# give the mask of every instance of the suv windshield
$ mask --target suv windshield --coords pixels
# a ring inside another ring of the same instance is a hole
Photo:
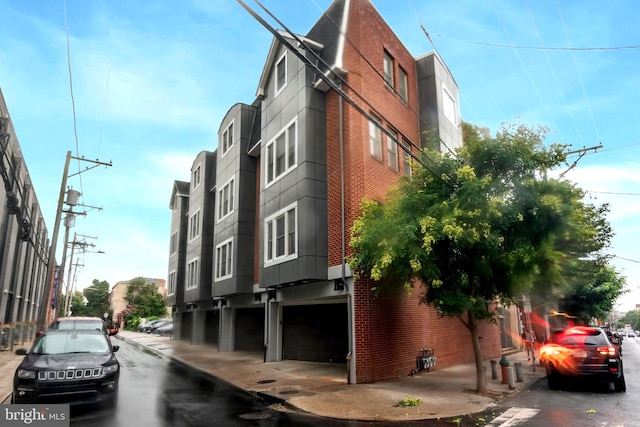
[[[56,334],[45,334],[36,342],[30,353],[39,354],[46,354],[50,355],[74,353],[105,353],[110,351],[109,345],[104,335],[92,333],[60,333]]]

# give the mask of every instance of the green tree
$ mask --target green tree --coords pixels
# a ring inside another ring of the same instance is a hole
[[[477,393],[486,392],[478,328],[481,321],[496,321],[496,301],[508,305],[519,295],[535,287],[551,289],[567,285],[562,268],[573,255],[562,251],[561,245],[572,243],[578,253],[585,252],[588,242],[595,248],[601,247],[595,241],[601,234],[598,224],[602,223],[596,209],[583,203],[584,192],[566,180],[548,178],[548,172],[565,163],[565,146],[556,144],[545,146],[546,129],[515,125],[505,126],[492,138],[487,130],[464,124],[464,146],[453,155],[427,150],[422,153],[420,162],[413,165],[413,175],[391,191],[384,205],[366,199],[362,204],[362,216],[354,222],[350,244],[353,251],[348,260],[357,278],[369,278],[378,282],[376,293],[399,288],[410,289],[423,288],[421,302],[433,306],[444,316],[458,317],[470,332],[477,374]]]
[[[605,260],[577,260],[575,272],[570,276],[572,284],[571,288],[562,300],[562,310],[576,317],[579,323],[588,324],[594,319],[604,320],[612,309],[616,300],[626,292],[626,280],[611,267],[606,264]]]
[[[111,311],[109,301],[109,283],[105,281],[101,281],[94,279],[91,286],[88,287],[83,290],[83,294],[86,301],[87,315],[103,318],[105,312],[111,315]]]
[[[92,316],[84,300],[84,295],[82,291],[75,291],[71,298],[71,308],[72,316]]]
[[[141,277],[137,277],[130,282],[127,288],[127,292],[125,298],[130,306],[133,310],[130,314],[130,316],[146,318],[156,316],[166,316],[167,312],[166,301],[164,297],[158,292],[157,286]]]
[[[619,327],[623,327],[626,324],[630,324],[634,330],[640,330],[640,312],[634,310],[626,313],[618,322]]]

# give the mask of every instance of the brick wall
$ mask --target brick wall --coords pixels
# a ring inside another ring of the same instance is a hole
[[[354,286],[356,369],[357,383],[368,383],[408,375],[416,366],[416,358],[422,348],[433,348],[438,361],[435,370],[464,363],[473,363],[474,357],[470,332],[458,318],[440,317],[433,308],[419,303],[419,299],[424,290],[420,288],[414,289],[409,295],[401,289],[396,295],[375,296],[371,289],[375,284],[368,281],[360,281]],[[484,359],[499,357],[501,350],[498,326],[484,321],[480,327],[480,343]]]
[[[440,318],[433,308],[418,304],[420,290],[416,289],[410,297],[403,292],[393,296],[377,297],[370,290],[373,284],[365,282],[356,283],[354,291],[356,366],[357,381],[364,383],[407,375],[416,365],[416,357],[422,347],[433,347],[439,360],[436,369],[462,363],[474,362],[469,332],[458,319]],[[419,127],[416,74],[414,58],[367,0],[352,0],[347,35],[351,43],[346,41],[342,66],[347,72],[347,86],[342,88],[367,111],[379,117],[385,127],[390,125],[414,143],[419,144]],[[376,160],[369,153],[369,120],[347,103],[343,101],[344,172],[345,182],[344,190],[347,252],[351,226],[360,213],[360,203],[364,197],[384,201],[389,188],[396,184],[402,170],[401,163],[398,172],[388,167],[387,138],[383,135],[383,161]],[[341,264],[341,216],[339,95],[332,91],[327,94],[327,142],[329,233],[329,265]],[[384,51],[393,57],[396,77],[400,66],[408,73],[408,102],[403,101],[382,79]],[[495,357],[500,355],[499,331],[497,325],[482,325],[481,344],[485,357]],[[362,95],[371,105],[367,105],[357,94]],[[402,151],[398,148],[398,156],[402,159]]]

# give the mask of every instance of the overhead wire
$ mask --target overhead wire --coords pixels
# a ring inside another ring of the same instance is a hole
[[[558,46],[554,47],[546,46],[530,46],[526,45],[504,44],[484,42],[458,38],[440,34],[434,34],[433,37],[447,39],[471,44],[490,47],[508,49],[530,50],[553,51],[603,51],[626,50],[633,50],[640,49],[640,45],[617,46],[609,47],[564,47]]]
[[[300,59],[302,63],[314,70],[318,76],[361,114],[367,118],[376,126],[388,137],[395,141],[399,147],[415,160],[428,170],[438,179],[451,186],[451,184],[442,178],[443,174],[435,172],[428,166],[410,149],[399,143],[394,135],[380,123],[367,111],[356,102],[348,95],[330,78],[315,64],[302,54],[293,46],[274,28],[252,9],[242,0],[237,0],[240,5],[248,12],[290,51]],[[310,53],[320,61],[330,70],[330,66],[311,48],[293,32],[291,31],[257,0],[253,0],[280,25],[282,25],[284,30]],[[373,106],[361,95],[355,91],[358,96],[368,106],[373,109]],[[346,86],[353,90],[341,76],[337,76]],[[403,135],[412,145],[416,145]]]
[[[73,127],[75,139],[76,156],[78,159],[78,173],[80,184],[80,193],[83,193],[82,177],[80,172],[81,168],[81,164],[79,152],[79,141],[77,129],[77,119],[73,86],[73,79],[70,54],[70,41],[67,14],[67,9],[66,0],[63,0],[64,10],[64,18],[66,37],[67,61],[69,79],[69,83],[73,118]]]
[[[571,55],[574,65],[581,87],[594,128],[596,135],[597,140],[600,141],[600,137],[599,132],[588,95],[586,91],[583,78],[577,63],[574,51],[571,51]],[[568,28],[566,24],[562,10],[558,0],[556,0],[556,4],[567,41],[570,47],[571,45],[571,41]]]
[[[554,78],[556,85],[556,89],[559,93],[562,99],[562,100],[566,102],[566,96],[563,87],[560,83],[558,75],[555,70],[552,64],[548,51],[544,50],[544,55],[548,66]],[[541,47],[544,47],[544,43],[541,36],[535,21],[535,19],[531,11],[528,0],[525,0],[525,4],[528,16],[533,27],[535,36],[538,40]],[[581,133],[578,127],[575,117],[571,109],[568,109],[568,113],[579,140],[580,144],[584,144],[583,138]]]
[[[418,112],[409,105],[407,106],[411,111],[427,129],[431,134],[436,137],[439,141],[447,150],[451,155],[457,158],[457,155],[453,149],[447,145],[447,143],[442,139],[437,130],[432,127]],[[378,75],[382,81],[386,81],[385,77],[373,63],[364,55],[359,47],[345,34],[341,34],[349,44],[363,60],[367,63],[374,73]],[[314,3],[318,9],[322,12],[323,16],[335,27],[338,32],[341,32],[340,26],[319,6],[315,0],[309,0]],[[389,87],[396,95],[399,95],[395,87]],[[434,46],[435,51],[439,55],[437,51]],[[417,146],[415,147],[419,148],[421,147]]]

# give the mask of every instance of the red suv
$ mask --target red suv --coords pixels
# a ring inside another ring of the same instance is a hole
[[[622,360],[620,352],[610,340],[602,329],[594,327],[574,326],[553,333],[549,342],[540,348],[540,361],[546,368],[548,385],[550,389],[558,389],[566,378],[582,379],[589,381],[613,383],[616,391],[621,392],[627,391],[624,377]]]

